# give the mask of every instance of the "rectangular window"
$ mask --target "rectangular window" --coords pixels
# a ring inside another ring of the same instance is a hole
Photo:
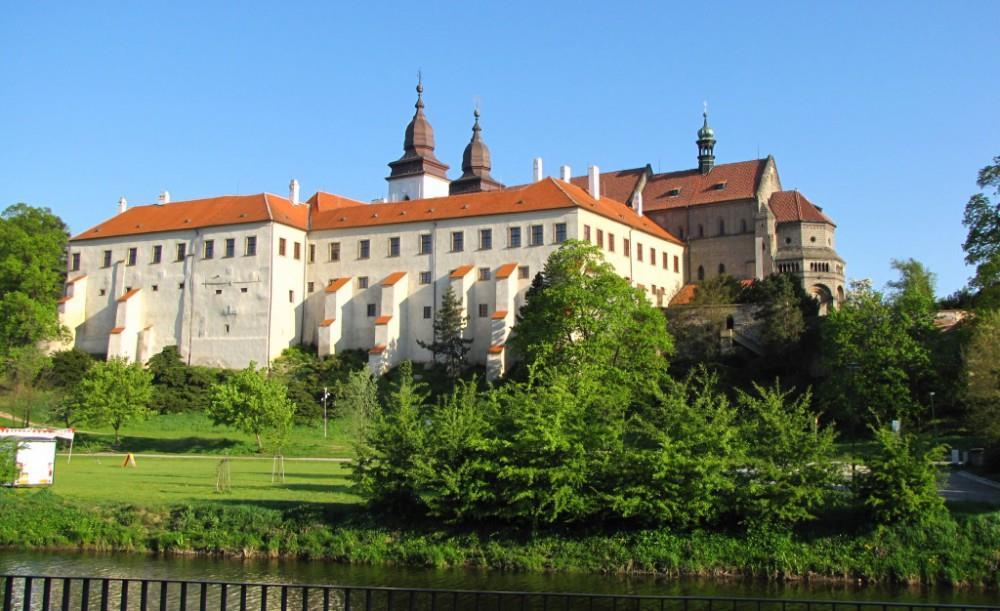
[[[137,247],[132,247],[128,249],[127,260],[127,265],[132,266],[136,265],[137,259]]]
[[[567,227],[566,223],[555,223],[554,226],[554,243],[561,243],[565,241],[567,237]]]
[[[80,253],[72,253],[71,271],[79,271],[80,267],[80,260],[81,256]]]
[[[608,235],[608,248],[609,252],[615,252],[615,239],[614,234],[613,234],[609,232]]]
[[[184,260],[186,256],[186,243],[178,243],[176,246],[176,261],[180,262]]]
[[[478,276],[481,281],[489,280],[491,276],[491,271],[489,267],[480,267],[479,270],[479,274]]]
[[[530,228],[530,244],[533,246],[542,245],[544,237],[543,229],[543,225],[532,225]]]
[[[289,290],[288,293],[289,303],[294,303],[294,292],[293,290]]]
[[[478,314],[480,318],[484,318],[488,317],[488,304],[478,304]]]
[[[186,283],[182,282],[178,284],[178,289],[180,290],[184,290],[185,286],[185,284]]]
[[[256,236],[247,236],[245,243],[245,256],[255,256],[257,251],[257,243]]]
[[[297,242],[293,242],[293,256],[294,260],[301,260],[301,243]]]
[[[623,252],[624,256],[629,257],[630,257],[630,240],[626,238],[627,239],[623,239]]]
[[[363,240],[359,240],[359,244],[358,259],[368,259],[370,256],[370,240],[366,239],[361,239]]]
[[[419,254],[431,254],[432,250],[432,238],[431,234],[420,234],[419,239]]]
[[[203,259],[212,259],[214,256],[214,240],[207,240],[204,242],[203,255]]]
[[[461,231],[451,232],[451,248],[452,252],[460,252],[464,250],[464,232]]]
[[[679,257],[675,255],[673,258],[673,270],[675,273],[679,273]]]
[[[329,245],[329,261],[340,261],[340,242],[331,242]]]
[[[655,266],[656,262],[656,252],[654,248],[650,246],[649,251],[649,260],[650,264]]]
[[[521,247],[521,227],[517,226],[513,226],[508,228],[508,246],[511,248],[517,248]]]
[[[643,247],[641,243],[637,243],[637,260],[641,262],[642,260],[643,262]]]
[[[278,256],[286,256],[287,246],[287,242],[285,238],[279,238],[278,247]]]
[[[99,290],[99,296],[105,296],[106,294],[106,289],[103,288]]]
[[[310,293],[314,292],[314,282],[308,282],[307,285],[307,291]]]
[[[529,266],[520,266],[518,269],[518,275],[520,279],[525,279],[529,278]]]
[[[389,237],[388,250],[388,257],[400,257],[400,240],[399,236]]]
[[[152,264],[157,264],[161,262],[162,258],[162,245],[155,245],[153,248]]]
[[[308,253],[309,251],[308,262],[311,263],[315,263],[316,255],[316,246],[314,243],[310,243]]]
[[[589,225],[584,225],[583,232],[583,240],[589,242],[591,238],[591,229]]]
[[[424,306],[423,309],[423,317],[424,319],[428,319],[432,318],[432,310],[431,306]]]
[[[240,292],[244,294],[248,293],[248,288],[246,287],[241,287]]]
[[[598,248],[604,248],[604,239],[603,230],[597,228],[596,233],[596,244]]]
[[[216,295],[221,295],[223,291],[221,290],[223,289],[216,289],[215,292]]]
[[[103,258],[102,267],[107,268],[111,266],[112,254],[112,250],[104,250],[103,253]]]
[[[366,276],[360,276],[358,279],[358,285],[359,289],[367,289],[369,285],[369,278]]]
[[[155,284],[151,286],[151,290],[154,292],[158,292],[158,285],[155,285]]]
[[[664,251],[661,252],[662,261],[662,265],[663,269],[669,269],[668,258],[668,254]]]
[[[225,258],[231,258],[235,256],[235,238],[229,238],[225,240]]]
[[[419,273],[419,284],[426,285],[431,283],[431,271],[424,271]]]
[[[368,303],[366,311],[368,317],[375,317],[377,312],[376,305],[375,303]]]
[[[492,249],[492,229],[481,229],[479,232],[480,243],[479,246],[480,250],[488,250]]]

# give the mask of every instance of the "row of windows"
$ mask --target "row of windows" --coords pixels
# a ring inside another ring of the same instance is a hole
[[[257,244],[256,236],[249,236],[244,239],[243,250],[244,256],[256,256]],[[203,244],[202,259],[215,259],[215,240],[205,240]],[[235,238],[224,239],[224,257],[229,258],[236,256],[236,242]],[[160,264],[163,259],[163,245],[157,244],[152,246],[150,264]],[[175,262],[182,262],[187,256],[187,242],[177,242],[175,246]],[[135,266],[138,262],[138,247],[128,247],[124,261],[129,266]],[[70,271],[79,271],[81,266],[81,255],[78,251],[71,254]],[[102,254],[102,267],[107,268],[113,265],[113,250],[104,250]]]
[[[159,285],[155,284],[150,286],[151,292],[159,292]],[[99,291],[99,296],[107,296],[107,289],[103,288],[102,287]],[[183,291],[185,288],[185,282],[181,282],[177,284],[178,290]],[[244,294],[248,293],[248,287],[240,287],[240,293]],[[129,292],[134,287],[126,286],[124,290],[123,294]],[[215,294],[219,295],[223,294],[223,289],[215,289]],[[311,287],[313,283],[309,283]]]
[[[533,246],[544,245],[544,225],[538,224],[528,226],[528,245]],[[522,248],[522,227],[512,226],[507,228],[507,248]],[[466,246],[465,231],[451,231],[450,236],[450,252],[463,252]],[[433,253],[433,235],[428,233],[419,235],[417,241],[417,254],[424,255]],[[493,246],[493,229],[481,229],[477,231],[478,243],[478,250],[491,250]],[[386,242],[386,257],[397,257],[401,256],[401,237],[392,235]],[[369,259],[372,255],[372,240],[368,238],[358,240],[357,259]],[[567,239],[567,223],[554,223],[552,230],[552,243],[561,243]],[[329,242],[328,247],[328,261],[341,261],[342,251],[340,242]],[[315,262],[315,245],[310,245],[310,263]]]
[[[705,279],[705,270],[704,266],[699,266],[697,272],[697,280],[701,281]],[[726,268],[725,264],[721,263],[718,266],[718,275],[721,276],[726,274]]]
[[[603,249],[605,246],[605,235],[603,229],[596,229],[596,242],[594,242],[598,247]],[[616,247],[615,234],[607,232],[607,250],[614,254]],[[631,257],[631,244],[629,239],[623,238],[622,242],[623,250],[623,255],[627,257]],[[651,265],[656,265],[657,259],[657,250],[653,247],[649,247],[648,252],[649,256],[648,260]],[[644,262],[644,246],[640,243],[636,243],[636,249],[637,261]],[[661,263],[663,269],[669,269],[669,256],[667,252],[661,251]],[[591,242],[591,227],[588,225],[584,225],[584,233],[583,237],[584,241]],[[679,274],[679,256],[673,255],[673,271]]]
[[[368,303],[366,306],[366,317],[373,318],[378,315],[378,305],[375,303]],[[478,304],[477,311],[479,318],[486,318],[490,316],[489,305],[484,303],[482,304]],[[429,319],[433,318],[433,308],[430,306],[423,306],[422,311],[422,315],[423,319]]]
[[[478,279],[481,281],[489,281],[492,277],[492,270],[488,267],[482,267],[478,269]],[[420,271],[418,277],[418,281],[420,285],[429,285],[432,281],[432,273],[429,271]],[[369,276],[359,276],[357,279],[357,289],[365,289],[369,288],[370,280]],[[518,266],[518,279],[529,279],[530,271],[529,266]],[[314,292],[314,282],[308,282],[308,292]],[[334,279],[329,279],[328,284],[332,283]]]
[[[722,236],[726,235],[726,228],[724,219],[719,219],[717,236]],[[703,224],[698,224],[696,227],[696,233],[698,238],[705,238],[705,230]],[[748,222],[744,219],[740,219],[740,233],[746,233],[748,230]],[[683,226],[679,226],[677,233],[681,239],[685,239],[685,230]]]

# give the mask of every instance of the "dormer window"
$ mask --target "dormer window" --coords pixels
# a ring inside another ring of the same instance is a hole
[[[727,185],[727,181],[723,181],[716,183],[713,185],[713,189],[716,190],[723,190],[725,189]]]
[[[672,188],[667,191],[667,195],[670,197],[676,197],[680,195],[681,189],[678,187],[674,187],[676,188]]]

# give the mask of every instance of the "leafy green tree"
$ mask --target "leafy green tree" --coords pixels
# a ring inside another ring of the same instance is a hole
[[[265,438],[270,446],[277,454],[281,451],[291,426],[296,406],[288,397],[285,386],[279,381],[267,376],[266,370],[258,370],[252,361],[248,367],[236,373],[224,382],[215,385],[208,413],[216,424],[228,425],[255,436],[259,452],[263,451]]]
[[[824,360],[828,375],[822,387],[824,407],[841,422],[859,431],[872,424],[884,423],[897,418],[916,420],[923,415],[922,389],[930,364],[930,350],[912,336],[906,323],[899,315],[899,311],[866,281],[854,282],[842,306],[828,315],[822,322]]]
[[[70,389],[79,383],[87,372],[97,361],[93,356],[74,347],[73,349],[58,351],[51,354],[49,364],[42,373],[43,380],[50,388],[65,389]]]
[[[0,493],[4,490],[7,484],[13,483],[20,475],[16,458],[19,449],[23,443],[19,438],[13,437],[0,438]]]
[[[915,325],[926,328],[932,325],[936,309],[936,301],[935,292],[936,276],[920,262],[912,258],[905,260],[891,260],[891,267],[900,274],[900,279],[887,282],[891,292],[890,299],[894,306]]]
[[[84,422],[110,426],[114,431],[114,442],[117,446],[120,441],[120,431],[122,427],[132,422],[143,419],[149,414],[148,408],[153,390],[151,374],[138,363],[132,363],[120,358],[113,358],[105,362],[99,362],[89,369],[73,392],[73,410]]]
[[[10,390],[7,399],[14,412],[22,417],[24,426],[28,426],[32,418],[32,410],[40,400],[43,393],[36,383],[41,373],[48,365],[49,359],[38,347],[29,344],[10,348],[7,353],[7,357],[2,362],[6,384]]]
[[[189,366],[181,359],[177,346],[165,346],[162,351],[148,359],[147,368],[152,373],[155,390],[151,408],[160,413],[168,413],[188,410],[201,411],[208,410],[214,390],[213,386],[218,380],[218,371],[207,368]]]
[[[705,306],[685,306],[672,306],[667,312],[667,327],[675,348],[674,358],[679,364],[702,363],[709,363],[719,360],[722,353],[720,339],[720,335],[725,326],[728,313],[727,309],[709,305]]]
[[[834,432],[831,426],[820,427],[818,417],[810,408],[811,395],[807,392],[794,399],[776,384],[772,388],[755,385],[753,395],[739,391],[740,427],[747,458],[745,468],[739,469],[736,490],[736,509],[742,520],[749,525],[771,524],[781,526],[790,526],[813,518],[817,509],[823,506],[836,478],[832,461],[834,450]]]
[[[416,493],[416,464],[424,450],[425,442],[429,427],[426,421],[426,390],[423,385],[413,379],[411,362],[406,361],[401,365],[397,383],[388,394],[386,407],[373,413],[356,445],[356,458],[352,465],[352,478],[361,493],[379,506],[390,508],[410,508],[420,505]]]
[[[995,446],[1000,446],[1000,310],[980,312],[974,319],[970,339],[964,351],[965,378],[967,386],[967,395],[972,421],[977,430],[988,437]]]
[[[796,348],[806,330],[806,314],[811,308],[812,314],[816,314],[816,302],[807,296],[798,280],[787,274],[773,274],[750,285],[746,290],[743,299],[749,303],[754,303],[760,306],[758,316],[762,319],[761,341],[769,355],[784,354]]]
[[[378,397],[378,383],[367,367],[349,372],[344,380],[337,383],[332,392],[331,402],[328,407],[336,417],[342,418],[346,422],[351,439],[360,439],[368,424],[381,408]]]
[[[742,288],[738,280],[727,274],[723,274],[704,281],[699,284],[691,301],[691,305],[726,305],[736,303],[741,295]]]
[[[473,340],[462,337],[467,323],[467,319],[462,312],[461,301],[450,286],[442,296],[441,306],[436,313],[433,322],[433,341],[428,343],[418,339],[417,344],[433,353],[435,361],[442,360],[450,378],[457,379],[466,365],[466,357]]]
[[[563,369],[568,372],[581,371],[585,364],[595,365],[600,376],[621,380],[628,388],[645,387],[658,381],[666,371],[667,359],[673,348],[662,312],[651,304],[642,292],[634,288],[607,263],[596,246],[570,239],[549,256],[537,287],[520,312],[508,344],[527,365],[539,364],[546,368]]]
[[[8,207],[0,216],[0,358],[12,348],[55,338],[59,332],[56,302],[62,291],[66,266],[65,254],[68,234],[66,225],[47,208],[38,208],[21,203]]]
[[[889,525],[917,525],[947,516],[943,499],[937,490],[941,472],[934,462],[944,455],[944,447],[934,445],[913,435],[895,433],[886,428],[875,428],[876,451],[866,460],[868,472],[860,477],[858,488],[859,495],[863,505],[870,511],[878,524]]]
[[[969,230],[963,247],[966,253],[966,263],[976,266],[976,272],[969,284],[978,291],[976,302],[977,308],[1000,309],[1000,199],[993,203],[985,193],[977,193],[971,197],[965,207],[963,219],[963,225]],[[1000,156],[995,156],[990,165],[981,169],[978,174],[977,184],[981,189],[994,188],[993,197],[1000,197]]]

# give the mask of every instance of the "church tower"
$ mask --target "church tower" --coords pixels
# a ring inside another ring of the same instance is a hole
[[[434,151],[435,147],[433,129],[424,114],[422,96],[423,89],[422,80],[418,79],[417,91],[418,95],[415,114],[406,129],[404,141],[404,153],[402,157],[388,164],[391,170],[390,174],[386,179],[388,183],[388,201],[400,201],[445,196],[449,194],[448,166],[436,158]]]
[[[714,146],[716,142],[713,129],[709,126],[707,118],[707,103],[703,111],[703,124],[702,128],[698,130],[698,138],[696,142],[698,146],[698,168],[701,174],[708,174],[714,167],[715,156],[714,155]]]
[[[472,139],[465,149],[462,164],[462,176],[450,184],[449,191],[451,195],[475,192],[500,190],[504,186],[492,178],[490,173],[491,169],[490,151],[481,137],[481,128],[479,124],[480,113],[478,107],[474,112],[474,122]]]

